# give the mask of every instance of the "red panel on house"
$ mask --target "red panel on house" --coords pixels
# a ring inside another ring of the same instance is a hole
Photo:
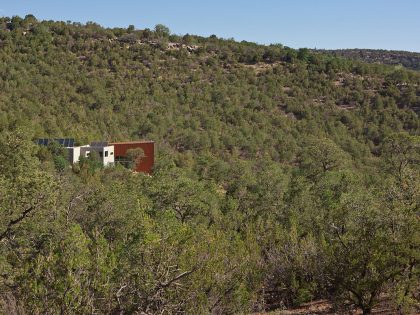
[[[133,141],[129,142],[120,142],[108,143],[114,146],[114,150],[115,158],[121,158],[126,157],[127,150],[132,149],[139,148],[143,149],[145,156],[141,160],[136,166],[134,170],[138,172],[142,172],[147,173],[151,175],[154,164],[154,141]]]

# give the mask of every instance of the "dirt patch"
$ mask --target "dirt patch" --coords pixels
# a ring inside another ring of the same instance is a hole
[[[299,307],[291,309],[281,310],[274,311],[265,313],[256,313],[252,315],[339,315],[344,314],[359,315],[363,314],[361,310],[345,311],[340,312],[334,311],[332,303],[327,300],[319,300],[303,304]],[[372,314],[381,315],[393,315],[398,314],[390,300],[384,297],[380,299],[380,301],[376,307],[372,310]],[[418,308],[416,313],[416,310],[411,314],[420,314]]]
[[[267,313],[257,313],[253,315],[295,315],[314,314],[312,315],[321,314],[335,314],[332,307],[331,303],[327,300],[319,300],[317,301],[311,302],[303,304],[300,307],[292,309],[282,310],[275,311]]]
[[[259,62],[255,64],[244,64],[245,67],[253,69],[257,74],[264,72],[278,65],[280,62],[267,63],[263,62]]]

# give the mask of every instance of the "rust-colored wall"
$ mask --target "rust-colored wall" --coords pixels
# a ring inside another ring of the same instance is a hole
[[[140,172],[151,174],[154,163],[154,141],[134,141],[130,142],[121,142],[109,143],[114,146],[114,157],[121,156],[126,156],[127,150],[137,148],[142,148],[144,152],[145,156],[141,161],[141,162],[136,165],[135,171]]]

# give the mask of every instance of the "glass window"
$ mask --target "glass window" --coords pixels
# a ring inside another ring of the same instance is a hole
[[[108,157],[108,151],[105,151],[105,157]]]

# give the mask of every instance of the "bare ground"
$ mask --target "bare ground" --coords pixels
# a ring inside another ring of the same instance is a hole
[[[362,310],[346,311],[340,312],[334,311],[333,306],[328,300],[319,300],[303,304],[299,307],[291,309],[274,311],[267,313],[256,313],[252,315],[322,315],[345,314],[358,315],[362,314]],[[372,314],[381,315],[394,315],[398,313],[393,307],[387,299],[382,299],[378,305],[373,309]],[[420,309],[416,310],[418,311],[414,311],[410,314],[420,314]]]

